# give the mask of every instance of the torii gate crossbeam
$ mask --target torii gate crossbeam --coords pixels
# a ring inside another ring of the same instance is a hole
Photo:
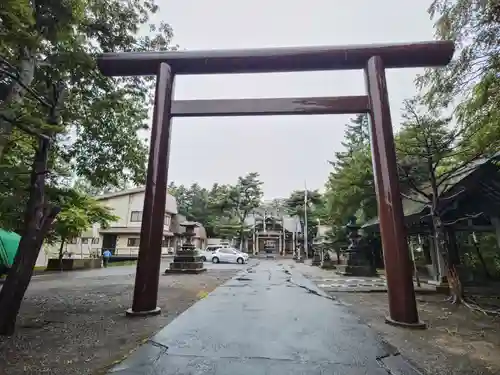
[[[398,179],[394,141],[387,90],[385,72],[386,68],[432,67],[443,66],[449,63],[454,52],[454,43],[445,41],[400,44],[323,47],[171,52],[139,52],[105,53],[98,58],[98,67],[104,75],[112,76],[157,75],[157,82],[140,242],[138,261],[132,308],[127,312],[131,315],[146,315],[160,312],[157,302],[170,147],[171,135],[171,118],[176,117],[280,115],[303,114],[345,114],[368,113],[370,117],[370,136],[374,173],[387,282],[390,314],[386,319],[388,323],[411,327],[422,327],[417,311],[414,288]],[[335,70],[357,69],[364,70],[367,94],[362,96],[306,98],[215,100],[192,100],[172,101],[173,84],[175,75],[183,74],[254,73]]]

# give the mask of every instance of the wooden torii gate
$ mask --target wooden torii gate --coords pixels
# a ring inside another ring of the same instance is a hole
[[[437,67],[448,64],[454,52],[453,42],[433,42],[403,44],[322,47],[195,51],[179,52],[137,52],[105,53],[98,58],[98,67],[105,76],[121,76],[157,75],[157,82],[152,129],[138,261],[132,308],[126,312],[130,315],[158,314],[161,310],[157,305],[158,288],[171,137],[171,121],[173,117],[232,116],[315,114],[350,114],[367,113],[370,117],[370,137],[381,233],[388,289],[390,315],[385,319],[388,323],[411,327],[422,327],[417,310],[398,179],[394,141],[388,98],[385,68]],[[175,75],[193,74],[258,73],[333,70],[345,70],[349,69],[364,70],[367,94],[359,96],[259,99],[215,100],[189,100],[171,101]]]

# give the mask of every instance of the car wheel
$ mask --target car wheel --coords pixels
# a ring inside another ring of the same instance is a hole
[[[212,260],[213,263],[219,263],[219,258],[217,257],[213,257]]]
[[[204,263],[206,261],[206,257],[204,256],[202,256],[201,259]]]
[[[240,258],[237,259],[237,263],[240,264],[244,264],[244,259],[240,257]]]

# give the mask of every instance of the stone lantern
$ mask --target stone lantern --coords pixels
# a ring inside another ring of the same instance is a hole
[[[331,258],[329,253],[329,249],[331,249],[333,244],[331,241],[323,240],[322,244],[323,246],[321,256],[321,268],[326,269],[336,269],[336,265],[332,259]]]
[[[318,237],[314,239],[313,244],[313,254],[312,265],[315,266],[321,266],[322,260],[322,254],[324,250],[324,240],[322,237]]]
[[[369,277],[376,276],[376,272],[367,255],[366,250],[360,243],[361,241],[361,236],[359,233],[360,226],[356,222],[356,217],[352,217],[349,221],[345,228],[348,233],[348,236],[350,243],[345,253],[345,263],[337,267],[341,275],[350,276],[364,276]]]
[[[179,224],[186,230],[182,235],[185,239],[180,251],[177,252],[172,263],[170,263],[169,268],[165,272],[165,274],[178,274],[183,273],[192,274],[196,274],[207,271],[205,270],[203,261],[192,241],[195,234],[194,230],[200,224],[187,221]]]
[[[304,260],[304,255],[305,257],[304,250],[304,235],[301,233],[300,232],[297,236],[297,248],[295,261],[299,263],[302,263]]]

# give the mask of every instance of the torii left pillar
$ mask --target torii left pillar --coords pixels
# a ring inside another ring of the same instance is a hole
[[[140,242],[135,284],[132,307],[126,313],[130,316],[140,316],[161,314],[161,310],[157,303],[161,256],[165,211],[167,193],[166,189],[167,185],[171,135],[171,107],[174,76],[169,65],[165,63],[161,63],[157,74],[156,93],[150,143],[150,150],[147,174],[148,178],[146,183]]]

